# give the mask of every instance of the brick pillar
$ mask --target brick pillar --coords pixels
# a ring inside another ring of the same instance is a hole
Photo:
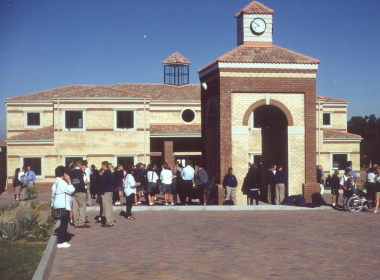
[[[218,188],[218,205],[223,205],[223,203],[225,199],[226,196],[225,191],[225,187],[224,189],[223,185],[219,184],[217,184]]]
[[[174,156],[173,147],[173,141],[164,141],[164,162],[165,160],[168,164],[171,169],[173,165]]]
[[[320,193],[320,184],[316,182],[314,183],[304,183],[303,186],[303,196],[305,199],[307,204],[308,203],[312,203],[312,195],[315,193]]]

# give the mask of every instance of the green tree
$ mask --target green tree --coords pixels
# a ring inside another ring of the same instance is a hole
[[[376,118],[376,117],[373,113],[372,115],[363,117],[357,116],[352,117],[350,121],[348,121],[348,132],[355,134],[360,135],[363,139],[361,143],[361,164],[368,166],[370,162],[380,164],[380,118]]]

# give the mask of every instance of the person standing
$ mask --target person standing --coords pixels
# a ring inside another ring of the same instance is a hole
[[[129,220],[135,220],[131,213],[133,203],[134,203],[136,192],[136,188],[142,183],[136,183],[136,182],[132,173],[133,170],[131,166],[128,166],[126,170],[127,174],[125,178],[124,191],[126,198],[126,218]]]
[[[99,178],[99,170],[96,169],[95,165],[91,165],[91,169],[90,184],[90,193],[92,198],[95,198],[97,187],[98,182]]]
[[[70,179],[75,189],[73,196],[73,210],[74,226],[77,228],[85,228],[90,227],[86,223],[86,194],[85,183],[83,179],[82,165],[83,165],[81,160],[77,160],[75,164],[75,168],[69,172]]]
[[[348,179],[351,178],[351,169],[346,168],[345,171],[345,172],[340,181],[340,185],[342,188],[344,192],[343,193],[344,202],[343,203],[343,208],[346,209],[346,201],[349,197],[349,186]]]
[[[115,170],[113,175],[114,179],[115,195],[116,197],[115,206],[120,206],[121,204],[121,198],[123,194],[124,188],[123,182],[124,176],[124,168],[122,164],[118,164],[117,167],[117,169]]]
[[[375,169],[373,168],[372,167],[369,171],[369,172],[367,175],[366,182],[366,186],[368,199],[372,201],[372,203],[375,203],[376,199],[375,189],[376,183],[375,179],[376,179]]]
[[[278,169],[275,175],[276,185],[276,191],[275,204],[279,206],[284,199],[285,197],[285,189],[286,175],[284,171],[283,172],[283,168],[280,164],[278,167]]]
[[[172,175],[172,186],[171,186],[173,201],[174,205],[178,204],[177,203],[177,186],[179,183],[180,178],[181,180],[181,176],[180,171],[177,170],[177,165],[175,165],[173,166]]]
[[[202,163],[199,163],[198,165],[199,167],[195,177],[195,182],[197,187],[197,191],[200,203],[200,205],[205,205],[205,198],[207,190],[206,184],[208,181],[208,176],[206,172],[203,167]]]
[[[235,176],[234,174],[233,176],[233,169],[231,166],[228,170],[228,172],[225,176],[223,182],[223,187],[227,188],[226,189],[226,196],[225,201],[230,200],[232,200],[235,206],[237,204],[236,199],[236,188],[238,184],[238,182]]]
[[[162,185],[162,192],[164,195],[164,201],[166,206],[168,206],[168,198],[170,201],[172,206],[173,204],[174,206],[173,200],[171,187],[172,185],[173,176],[172,172],[169,167],[167,163],[165,163],[161,172],[160,177]]]
[[[275,192],[275,184],[276,165],[272,165],[271,167],[272,168],[268,170],[266,179],[267,181],[268,191],[267,196],[268,204],[272,204],[273,201],[272,196]]]
[[[84,159],[83,164],[85,167],[85,171],[88,182],[87,185],[85,182],[86,192],[86,202],[87,206],[92,206],[91,192],[90,188],[91,180],[92,171],[91,170],[89,166],[88,168],[88,161]]]
[[[151,163],[148,167],[147,178],[148,182],[147,184],[147,188],[146,192],[148,196],[148,201],[150,206],[152,206],[154,205],[155,195],[156,192],[159,187],[157,181],[159,178],[156,172],[154,171],[153,166]]]
[[[250,205],[250,199],[255,199],[256,201],[256,205],[260,204],[259,203],[259,193],[260,189],[259,180],[259,175],[257,170],[257,166],[256,164],[252,164],[249,169],[245,178],[242,186],[242,190],[243,194],[247,195],[247,205]]]
[[[339,192],[340,184],[340,180],[338,176],[339,174],[339,170],[335,170],[331,180],[331,184],[332,202],[332,206],[335,207],[339,207],[339,202],[338,204],[339,198]]]
[[[317,168],[317,181],[320,185],[320,194],[323,195],[324,191],[324,173],[323,169],[321,165],[318,165]]]
[[[103,209],[103,213],[106,219],[105,224],[102,225],[102,227],[110,227],[114,226],[114,219],[113,214],[112,199],[114,190],[113,185],[113,176],[111,171],[109,168],[109,162],[107,161],[103,161],[102,164],[102,168],[104,171],[101,177],[101,186],[100,191],[102,202]]]
[[[353,171],[352,166],[352,161],[347,161],[346,168],[346,169],[350,169],[351,171],[351,176],[354,180],[355,182],[358,177],[358,174],[357,176],[356,172]]]
[[[186,167],[182,169],[181,174],[182,180],[182,184],[183,188],[182,190],[183,192],[182,194],[184,197],[185,202],[187,196],[187,204],[190,205],[192,200],[191,195],[192,187],[195,185],[194,180],[195,171],[194,170],[189,163],[190,162],[186,162]]]
[[[27,166],[27,174],[26,172],[28,179],[28,187],[33,187],[35,183],[36,179],[36,177],[35,172],[31,170],[31,166]]]
[[[66,216],[60,218],[60,225],[57,230],[57,237],[58,241],[57,248],[68,248],[72,246],[67,242],[66,238],[69,219],[69,215],[73,198],[72,199],[72,195],[75,191],[74,187],[71,183],[70,176],[65,173],[66,168],[62,166],[58,166],[55,170],[55,174],[56,178],[54,183],[52,187],[52,195],[51,206],[55,209],[64,208],[66,212]]]
[[[142,168],[142,164],[140,163],[138,163],[133,171],[133,174],[132,174],[134,178],[136,183],[139,183],[137,187],[136,186],[135,204],[136,205],[140,205],[141,203],[141,198],[143,191],[144,187],[142,183],[144,176],[144,172]]]
[[[15,200],[18,201],[20,200],[21,186],[22,188],[21,183],[19,177],[19,175],[21,172],[20,168],[17,168],[15,171],[13,182],[14,192],[15,196]]]

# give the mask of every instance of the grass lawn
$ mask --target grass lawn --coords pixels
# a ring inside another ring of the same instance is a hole
[[[43,242],[37,243],[15,242],[11,242],[7,243],[0,243],[0,280],[7,279],[11,280],[24,279],[32,279],[35,271],[39,263],[43,253],[48,243]]]

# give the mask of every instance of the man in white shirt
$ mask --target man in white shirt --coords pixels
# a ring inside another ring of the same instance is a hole
[[[85,171],[87,177],[88,183],[87,185],[86,183],[86,193],[87,197],[86,200],[87,206],[92,206],[92,202],[90,188],[90,176],[92,175],[92,171],[91,170],[88,166],[88,161],[86,160],[84,160],[83,163],[84,166],[86,166]]]
[[[165,163],[162,171],[160,177],[162,185],[162,192],[164,195],[164,199],[166,207],[168,204],[168,198],[170,201],[172,206],[173,204],[174,206],[171,188],[172,184],[173,175],[171,170],[167,163]]]
[[[181,176],[183,180],[183,188],[184,196],[187,197],[187,204],[190,205],[191,203],[191,194],[192,188],[195,184],[194,181],[194,177],[195,171],[190,165],[187,161],[186,163],[186,167],[182,169],[181,174]]]

